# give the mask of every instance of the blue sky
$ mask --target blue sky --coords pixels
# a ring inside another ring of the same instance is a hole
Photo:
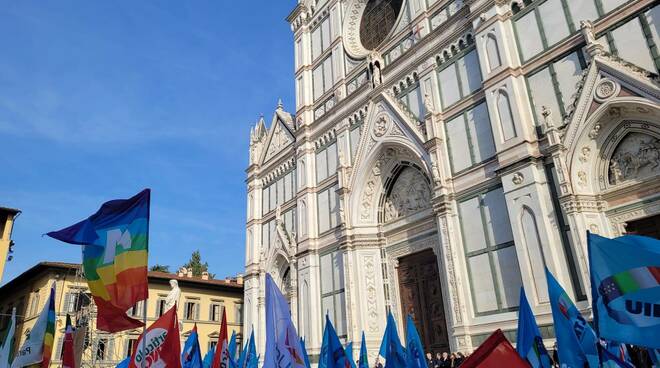
[[[46,232],[68,226],[93,214],[104,200],[129,197],[146,187],[152,188],[150,263],[169,264],[173,270],[185,262],[197,248],[219,278],[244,270],[245,181],[250,127],[263,112],[269,122],[279,96],[287,108],[294,106],[292,34],[285,18],[295,5],[296,0],[258,1],[95,1],[81,0],[47,1],[5,1],[0,9],[0,103],[0,205],[22,209],[13,233],[17,249],[5,272],[3,283],[40,261],[80,261],[80,248],[40,236]]]

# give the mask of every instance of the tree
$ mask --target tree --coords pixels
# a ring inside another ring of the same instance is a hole
[[[170,273],[168,265],[154,264],[156,265],[151,266],[150,271],[162,272],[166,273]]]
[[[199,250],[197,250],[192,253],[190,260],[185,264],[182,267],[192,271],[193,276],[201,277],[203,272],[208,272],[208,263],[206,262],[202,263],[201,254]],[[215,275],[209,273],[209,278],[213,279]]]

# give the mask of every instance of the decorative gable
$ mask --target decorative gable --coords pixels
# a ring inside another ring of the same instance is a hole
[[[264,153],[264,157],[260,162],[264,163],[268,161],[280,152],[289,146],[294,143],[295,139],[292,133],[276,115],[267,141],[267,147]]]

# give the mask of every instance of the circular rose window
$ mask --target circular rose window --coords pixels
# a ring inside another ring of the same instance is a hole
[[[385,39],[390,33],[394,27],[399,14],[400,14],[403,0],[369,0],[364,10],[360,24],[360,40],[365,49],[370,50],[375,50]]]

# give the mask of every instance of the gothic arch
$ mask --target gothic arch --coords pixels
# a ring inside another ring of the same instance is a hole
[[[498,42],[495,35],[491,32],[486,35],[484,41],[484,48],[486,52],[486,60],[488,64],[488,71],[490,72],[497,68],[501,66],[501,59],[499,51]]]
[[[411,214],[431,207],[432,187],[429,178],[419,166],[413,163],[407,162],[403,162],[396,165],[392,170],[384,185],[384,190],[379,201],[379,212],[378,223],[386,223]]]

